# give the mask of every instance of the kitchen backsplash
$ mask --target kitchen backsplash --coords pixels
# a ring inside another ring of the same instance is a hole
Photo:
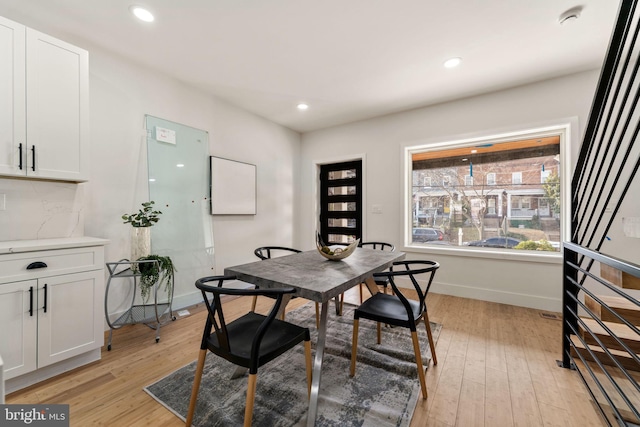
[[[0,209],[4,206],[4,210],[0,211],[0,241],[84,236],[84,197],[83,184],[19,179],[10,179],[0,178]],[[2,203],[4,194],[4,205]]]

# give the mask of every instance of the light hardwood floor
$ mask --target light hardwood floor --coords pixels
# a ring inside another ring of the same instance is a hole
[[[435,426],[481,426],[492,427],[515,426],[603,426],[603,422],[590,403],[587,393],[575,372],[557,367],[556,362],[561,356],[561,321],[543,318],[536,310],[430,293],[428,300],[430,320],[444,325],[436,346],[439,365],[427,368],[428,399],[419,401],[410,427]],[[70,404],[71,426],[182,426],[182,422],[143,391],[143,387],[196,359],[204,321],[204,311],[202,306],[190,309],[192,314],[162,327],[160,343],[155,344],[153,331],[142,325],[127,326],[114,332],[112,352],[103,349],[102,360],[7,396],[6,403],[21,403]],[[251,299],[241,298],[225,303],[235,316],[250,309]],[[346,296],[346,301],[357,302],[357,287]],[[264,310],[270,300],[259,301],[258,311]],[[290,305],[291,309],[307,301],[295,299]]]

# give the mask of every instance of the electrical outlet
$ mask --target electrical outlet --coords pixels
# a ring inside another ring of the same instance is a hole
[[[382,214],[382,206],[377,204],[373,204],[372,207],[371,212],[374,214]]]

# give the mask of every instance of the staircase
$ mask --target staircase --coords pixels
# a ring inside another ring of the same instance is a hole
[[[573,338],[574,345],[582,350],[581,354],[594,363],[592,352],[601,363],[612,366],[617,366],[613,359],[606,354],[602,347],[606,347],[614,357],[614,359],[626,369],[640,372],[640,366],[627,350],[628,349],[640,359],[640,336],[624,323],[621,318],[640,329],[640,307],[636,306],[625,298],[612,296],[596,296],[605,306],[588,295],[585,295],[585,305],[593,314],[595,318],[581,316],[584,326],[580,326],[580,333],[584,341],[590,348],[591,352],[584,351],[585,347],[580,340]],[[577,356],[575,349],[573,357]],[[601,323],[594,319],[599,319]]]
[[[571,240],[563,243],[563,350],[561,366],[575,371],[583,381],[593,403],[608,426],[640,427],[640,266],[637,262],[637,252],[628,250],[626,255],[636,263],[603,253],[610,229],[621,224],[621,207],[626,197],[631,198],[638,192],[640,164],[640,124],[638,117],[640,102],[640,63],[638,59],[640,52],[640,15],[639,0],[621,0],[619,12],[598,84],[571,185]]]

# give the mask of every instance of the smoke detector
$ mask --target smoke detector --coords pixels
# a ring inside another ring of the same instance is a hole
[[[582,6],[577,6],[575,7],[570,9],[561,14],[558,20],[559,24],[562,25],[572,22],[578,19],[579,18],[582,11]]]

